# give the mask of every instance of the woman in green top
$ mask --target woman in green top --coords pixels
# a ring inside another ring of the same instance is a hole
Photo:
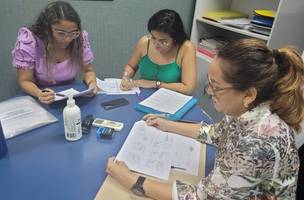
[[[144,36],[140,39],[135,47],[132,55],[128,62],[125,66],[121,86],[122,90],[128,90],[135,86],[146,88],[165,88],[191,95],[195,87],[197,79],[196,75],[197,71],[195,59],[195,47],[187,38],[182,21],[178,13],[172,10],[165,9],[157,12],[148,20],[148,30],[151,34],[148,36]],[[132,81],[130,81],[136,72],[138,68],[140,72],[140,79]]]

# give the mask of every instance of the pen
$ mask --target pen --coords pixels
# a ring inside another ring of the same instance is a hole
[[[139,101],[143,100],[141,99],[138,92],[136,90],[136,94]]]
[[[175,169],[184,170],[185,172],[186,168],[185,168],[173,166],[171,166],[172,169]]]
[[[66,97],[66,95],[58,93],[55,93],[56,96],[65,97]]]
[[[189,120],[178,120],[179,122],[188,123],[198,123],[200,122]]]
[[[208,117],[212,124],[214,124],[214,121],[212,117],[203,109],[201,109],[202,113],[206,115]]]

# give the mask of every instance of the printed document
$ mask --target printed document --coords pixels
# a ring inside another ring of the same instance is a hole
[[[88,88],[88,89],[83,91],[79,91],[73,88],[69,88],[71,89],[64,90],[57,93],[55,93],[60,95],[55,95],[55,101],[59,101],[65,99],[67,99],[69,95],[72,95],[75,99],[75,97],[84,96],[90,93],[94,88]],[[65,96],[60,96],[63,95]]]
[[[5,138],[7,139],[18,135],[25,132],[57,121],[57,118],[55,117],[41,106],[41,105],[36,102],[36,100],[29,96],[22,96],[0,102],[0,118]]]
[[[121,79],[111,78],[107,78],[103,80],[96,78],[97,85],[101,90],[102,91],[98,93],[104,93],[112,95],[129,94],[138,94],[140,93],[140,89],[137,87],[135,87],[128,91],[124,91],[120,89]]]
[[[144,106],[149,107],[155,110],[165,113],[174,114],[180,109],[190,100],[191,100],[192,96],[188,96],[168,89],[162,88],[155,92],[149,97],[138,104],[140,104]]]
[[[149,126],[143,121],[137,121],[134,125],[116,158],[117,160],[124,161],[130,169],[141,173],[156,177],[161,179],[168,180],[171,168],[192,174],[198,175],[199,162],[200,158],[200,143],[193,139],[175,134],[174,133],[164,132],[154,127]]]

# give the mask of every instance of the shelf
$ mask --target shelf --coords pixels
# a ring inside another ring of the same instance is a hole
[[[198,58],[203,60],[204,61],[208,63],[211,63],[212,59],[212,58],[197,51],[196,54],[196,55]]]
[[[199,22],[207,24],[223,29],[231,31],[237,33],[245,35],[256,38],[263,40],[268,41],[269,37],[270,36],[267,36],[251,32],[247,30],[235,28],[230,26],[224,25],[220,23],[205,19],[201,18],[197,18],[199,19],[195,19]]]

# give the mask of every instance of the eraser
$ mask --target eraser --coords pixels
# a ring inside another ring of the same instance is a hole
[[[108,140],[113,138],[114,130],[113,128],[100,127],[97,131],[96,133],[96,137],[99,138],[104,139],[108,139]]]

